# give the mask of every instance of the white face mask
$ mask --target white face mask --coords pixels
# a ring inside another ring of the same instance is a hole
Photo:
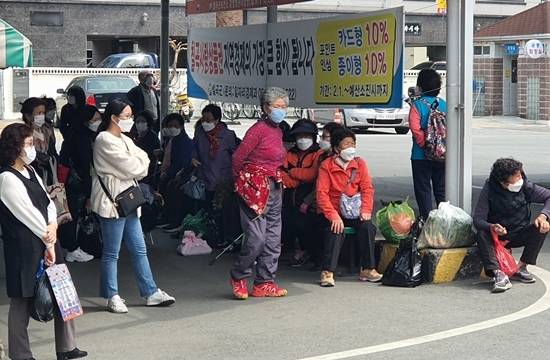
[[[148,130],[148,126],[147,123],[143,122],[140,122],[136,123],[136,128],[139,133],[143,133],[147,131]]]
[[[34,119],[34,122],[35,126],[40,127],[42,127],[44,125],[45,121],[45,115],[43,114],[39,115],[35,115],[33,119]]]
[[[207,122],[202,122],[202,124],[201,124],[205,132],[209,132],[213,130],[216,126],[216,124],[215,123]]]
[[[94,132],[97,132],[99,127],[101,123],[101,121],[95,121],[97,122],[88,123],[88,128]]]
[[[76,104],[76,100],[75,96],[68,96],[67,98],[67,102],[71,105],[72,105]]]
[[[354,159],[354,158],[356,154],[356,149],[355,147],[351,147],[346,149],[345,149],[340,152],[340,156],[344,161],[348,162]]]
[[[125,119],[120,119],[119,117],[119,120],[118,125],[122,132],[130,132],[134,124],[133,118]]]
[[[178,136],[181,132],[181,129],[177,128],[165,128],[161,131],[163,132],[163,136],[168,137],[174,137]]]
[[[319,143],[320,148],[324,151],[326,151],[330,150],[331,146],[330,141],[325,140],[321,140]]]
[[[310,138],[299,138],[296,140],[296,144],[299,149],[303,151],[304,151],[310,148],[313,144],[313,140]]]
[[[36,150],[34,146],[29,146],[31,147],[24,147],[21,155],[20,156],[20,157],[26,165],[28,165],[32,163],[36,158]]]
[[[520,191],[524,184],[524,182],[523,178],[514,183],[515,184],[509,184],[507,187],[508,190],[516,193]]]

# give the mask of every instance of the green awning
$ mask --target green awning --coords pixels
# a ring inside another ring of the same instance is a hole
[[[10,67],[25,67],[32,66],[32,42],[9,24],[6,22],[0,19],[0,69]]]

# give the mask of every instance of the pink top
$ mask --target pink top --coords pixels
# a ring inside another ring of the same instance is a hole
[[[421,117],[416,107],[417,106],[412,106],[409,113],[409,126],[413,135],[414,139],[421,149],[425,144],[425,134],[421,126]]]
[[[234,177],[237,178],[244,165],[249,163],[261,166],[267,171],[267,175],[276,177],[277,171],[283,164],[286,153],[282,140],[283,134],[281,129],[276,125],[267,120],[258,120],[247,132],[242,142],[233,155],[233,161],[232,168]]]

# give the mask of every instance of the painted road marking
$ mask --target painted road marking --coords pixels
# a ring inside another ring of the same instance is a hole
[[[542,281],[545,286],[546,290],[541,298],[531,305],[523,309],[508,315],[453,329],[443,331],[427,335],[388,343],[328,354],[300,359],[301,360],[335,360],[346,359],[359,356],[393,350],[422,344],[450,338],[488,329],[494,327],[506,324],[529,317],[550,309],[550,272],[541,268],[532,266],[530,271],[534,274]]]

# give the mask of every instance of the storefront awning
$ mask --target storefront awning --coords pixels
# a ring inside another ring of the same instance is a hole
[[[0,69],[10,67],[25,67],[32,66],[32,44],[30,40],[6,22],[0,19]]]

